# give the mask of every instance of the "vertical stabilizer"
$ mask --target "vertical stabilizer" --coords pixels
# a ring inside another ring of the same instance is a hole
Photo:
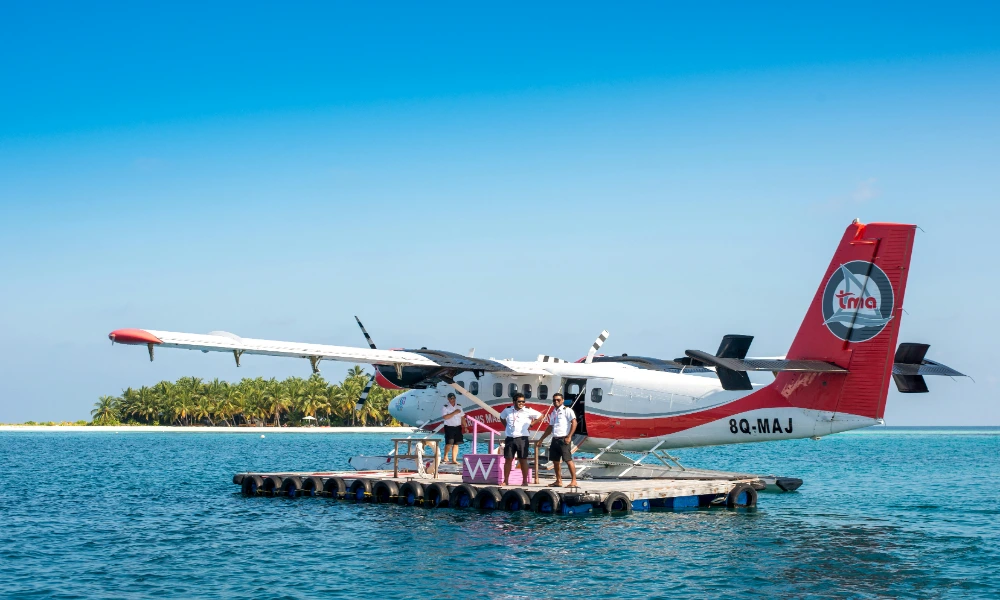
[[[852,415],[873,419],[882,418],[891,375],[915,230],[915,225],[884,223],[862,224],[855,220],[847,229],[821,281],[818,289],[787,355],[788,360],[805,359],[828,361],[847,368],[849,374],[823,377],[818,386],[810,385],[818,379],[815,374],[780,373],[775,382],[777,388],[794,406],[834,412],[845,417]]]

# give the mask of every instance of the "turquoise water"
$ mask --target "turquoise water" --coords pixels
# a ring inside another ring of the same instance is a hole
[[[732,592],[798,596],[892,597],[995,596],[1000,593],[1000,511],[997,488],[1000,471],[1000,429],[898,430],[883,428],[829,438],[677,451],[683,461],[700,467],[748,470],[802,477],[806,483],[797,494],[762,494],[757,511],[702,510],[634,514],[628,517],[568,517],[355,505],[323,499],[243,498],[230,480],[234,471],[343,469],[353,454],[385,454],[389,435],[220,434],[0,433],[0,463],[4,466],[0,500],[0,594],[5,597],[253,597],[280,598],[337,597],[372,598],[712,597]]]

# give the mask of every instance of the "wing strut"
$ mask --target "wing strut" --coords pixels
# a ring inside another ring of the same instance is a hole
[[[445,381],[458,392],[471,401],[499,419],[500,417],[500,413],[480,399],[467,391],[464,387],[457,384],[450,378],[445,379]]]

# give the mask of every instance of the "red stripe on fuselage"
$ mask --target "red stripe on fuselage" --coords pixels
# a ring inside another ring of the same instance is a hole
[[[752,410],[771,408],[787,408],[792,405],[779,394],[771,392],[770,388],[764,388],[737,400],[700,411],[671,416],[645,418],[627,415],[623,417],[607,416],[587,411],[586,422],[588,435],[592,437],[616,439],[637,439],[641,437],[657,437],[673,434]]]

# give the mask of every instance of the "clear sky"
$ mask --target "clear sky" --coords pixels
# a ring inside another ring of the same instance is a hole
[[[975,376],[975,382],[932,379],[930,395],[889,395],[888,424],[1000,425],[1000,384],[995,367],[1000,157],[1000,11],[995,3],[715,4],[701,9],[658,3],[599,4],[333,3],[170,3],[151,7],[142,3],[5,3],[0,15],[0,421],[86,419],[97,396],[185,375],[220,377],[308,375],[307,361],[250,357],[238,371],[227,356],[163,350],[151,365],[142,348],[111,347],[106,334],[121,326],[195,332],[226,330],[249,337],[363,345],[352,315],[359,314],[378,344],[388,347],[434,347],[490,357],[582,356],[603,327],[612,331],[605,351],[672,358],[691,348],[714,351],[723,333],[755,334],[751,355],[784,354],[844,228],[853,219],[919,223],[901,340],[931,343],[930,356]],[[324,375],[338,380],[346,367],[324,363]]]

